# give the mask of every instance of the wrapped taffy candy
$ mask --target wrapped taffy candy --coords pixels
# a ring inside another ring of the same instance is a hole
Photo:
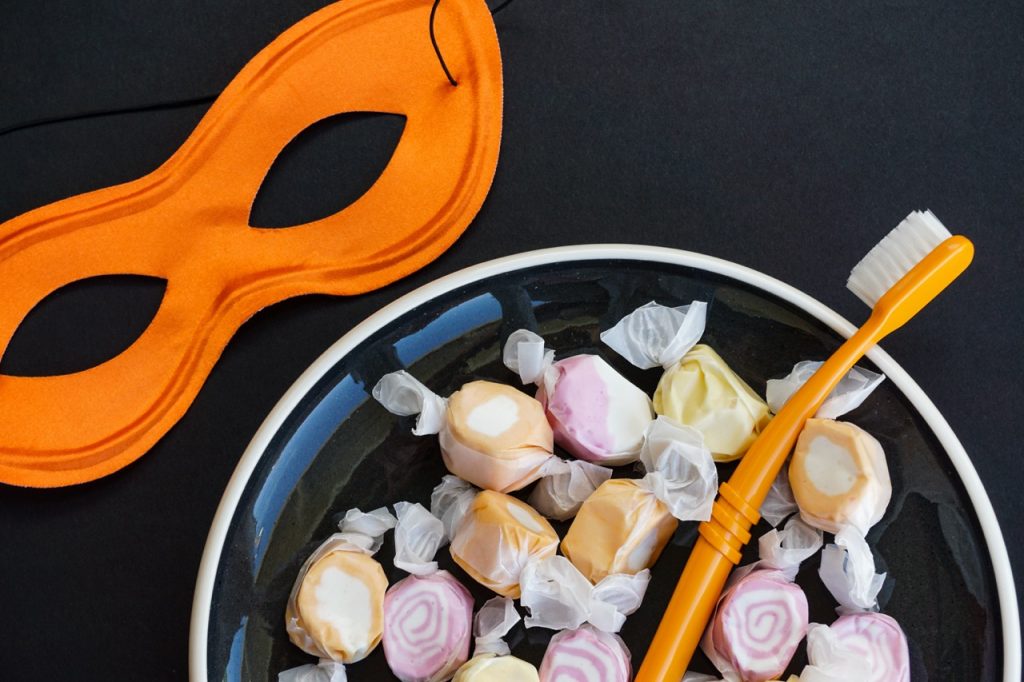
[[[879,442],[864,430],[851,423],[814,418],[807,421],[798,439],[789,467],[790,486],[803,518],[811,525],[836,534],[845,527],[855,527],[863,536],[883,516],[891,497],[892,489],[885,454]]]
[[[702,673],[687,671],[683,676],[681,682],[729,682],[718,677]],[[800,678],[795,675],[791,675],[785,680],[774,680],[770,682],[801,682]],[[839,682],[837,679],[831,682]]]
[[[824,419],[809,419],[799,437],[789,467],[790,486],[802,518],[810,525],[835,534],[835,543],[823,550],[820,574],[824,583],[844,608],[872,609],[885,576],[874,572],[874,559],[865,537],[870,528],[882,518],[890,500],[892,491],[885,455],[880,444],[869,434],[853,424]]]
[[[654,415],[650,398],[597,355],[582,354],[555,361],[553,351],[545,350],[543,339],[535,333],[522,329],[511,334],[504,345],[503,360],[507,367],[517,372],[524,383],[532,383],[538,386],[537,398],[543,405],[554,433],[555,442],[580,459],[606,465],[618,465],[634,461],[638,458],[644,434]]]
[[[859,367],[853,367],[830,394],[816,413],[817,419],[837,419],[862,404],[865,400],[886,377]],[[776,526],[790,514],[799,509],[790,484],[788,464],[775,480],[760,510],[762,515],[771,525]],[[774,413],[781,409],[790,396],[806,382],[820,366],[820,362],[803,361],[796,364],[790,374],[782,379],[767,381],[767,397],[769,406]],[[833,527],[837,530],[841,524],[833,523]],[[813,519],[805,519],[814,524]],[[872,450],[879,450],[871,445]]]
[[[413,433],[417,435],[438,434],[442,456],[448,471],[481,488],[503,492],[518,490],[543,477],[568,475],[581,466],[578,462],[564,460],[553,454],[553,434],[540,403],[514,387],[487,381],[470,381],[446,400],[435,394],[404,370],[383,376],[373,390],[373,395],[387,410],[400,415],[419,414]],[[574,509],[591,490],[576,486],[556,488],[564,496],[552,504]],[[576,477],[577,482],[587,480],[588,476]]]
[[[449,572],[439,569],[433,557],[446,539],[442,522],[421,505],[401,502],[395,505],[397,524],[395,530],[395,566],[412,574],[388,588],[384,602],[384,626],[382,644],[389,667],[401,682],[444,682],[468,659],[473,613],[473,598],[467,589]]]
[[[558,544],[558,536],[548,521],[524,502],[505,494],[489,490],[478,491],[456,477],[446,476],[431,496],[432,512],[450,526],[453,532],[450,548],[451,557],[476,581],[500,595],[513,598],[520,597],[520,577],[523,569],[529,562],[555,555]]]
[[[717,486],[717,473],[710,453],[704,446],[699,432],[660,416],[650,427],[639,457],[647,472],[643,479],[611,479],[602,484],[582,505],[562,542],[562,552],[594,584],[611,574],[634,574],[653,565],[678,525],[678,520],[708,520]]]
[[[673,308],[650,303],[636,310],[600,336],[605,343],[636,366],[645,369],[661,366],[665,369],[654,395],[653,404],[656,412],[699,430],[716,461],[730,461],[741,457],[770,419],[768,405],[734,372],[716,352],[706,345],[695,345],[703,333],[706,314],[706,303],[695,301],[688,306]]]
[[[578,629],[561,631],[552,638],[545,653],[539,672],[540,682],[630,682],[632,675],[630,653],[624,642],[616,635],[585,624]]]
[[[339,526],[341,532],[332,535],[306,560],[299,572],[290,595],[286,610],[286,628],[292,643],[308,653],[343,664],[352,663],[363,659],[376,647],[382,636],[384,599],[388,584],[383,569],[373,556],[380,547],[383,536],[397,521],[385,508],[366,513],[354,508],[348,511]],[[302,666],[300,673],[313,675],[315,666]],[[333,675],[342,674],[336,667],[325,664]]]
[[[328,659],[323,659],[317,664],[309,664],[286,670],[278,674],[278,682],[348,682],[344,664]]]
[[[571,680],[602,682],[629,682],[631,674],[630,655],[626,646],[615,633],[620,630],[627,616],[640,607],[650,579],[650,571],[644,570],[634,575],[611,575],[594,586],[566,557],[557,556],[530,563],[524,570],[521,579],[522,595],[520,603],[530,611],[525,627],[544,627],[560,631],[550,642],[540,669],[541,681]]]
[[[866,612],[842,616],[830,626],[811,624],[807,638],[807,647],[809,664],[801,673],[801,681],[806,682],[837,682],[843,680],[856,680],[866,682],[910,682],[909,651],[905,634],[895,620],[881,613]]]
[[[539,682],[537,669],[532,665],[516,657],[510,655],[510,650],[503,638],[520,619],[510,598],[495,597],[484,604],[476,616],[474,627],[475,641],[474,657],[464,664],[455,674],[452,682]]]
[[[726,679],[735,682],[762,682],[775,679],[785,671],[808,628],[808,603],[802,589],[793,581],[801,562],[821,548],[822,534],[794,516],[782,531],[774,529],[759,539],[760,561],[735,570],[720,598],[701,642],[701,648]]]

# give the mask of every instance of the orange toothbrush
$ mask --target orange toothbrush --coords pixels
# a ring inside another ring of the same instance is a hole
[[[812,417],[839,381],[868,350],[889,333],[906,323],[965,270],[973,258],[973,244],[963,236],[952,236],[931,212],[914,212],[882,240],[852,270],[846,286],[873,309],[868,321],[847,340],[787,402],[748,450],[729,481],[722,484],[710,520],[700,525],[700,534],[637,676],[636,682],[676,682],[681,679],[708,622],[732,567],[740,561],[740,549],[751,539],[750,529],[760,518],[758,510],[808,418]]]

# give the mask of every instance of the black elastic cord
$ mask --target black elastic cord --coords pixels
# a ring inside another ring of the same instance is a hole
[[[212,103],[218,95],[207,95],[189,99],[155,103],[118,109],[97,110],[66,116],[44,118],[9,126],[0,130],[0,136],[36,127],[52,124],[122,114],[150,112]]]
[[[450,72],[444,60],[435,37],[434,28],[434,22],[437,8],[441,0],[434,0],[430,15],[429,24],[429,32],[431,43],[445,75],[452,86],[459,85]]]

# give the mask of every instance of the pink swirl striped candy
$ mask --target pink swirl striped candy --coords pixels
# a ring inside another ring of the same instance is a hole
[[[910,678],[909,652],[906,637],[898,623],[892,618],[884,614],[872,612],[865,612],[841,616],[829,627],[842,645],[869,662],[871,676],[863,682],[909,682]]]
[[[631,678],[630,654],[624,643],[618,636],[604,632],[587,624],[578,629],[561,631],[551,639],[540,668],[540,682],[629,682]]]
[[[422,576],[411,575],[398,582],[388,590],[384,600],[384,625],[382,642],[386,659],[393,673],[403,682],[438,682],[449,679],[468,658],[472,621],[473,598],[465,587],[451,574],[444,570]]]
[[[752,571],[727,588],[719,602],[711,623],[700,646],[722,673],[732,672],[744,682],[762,682],[776,678],[784,672],[808,629],[808,603],[802,589],[777,570],[764,569]]]

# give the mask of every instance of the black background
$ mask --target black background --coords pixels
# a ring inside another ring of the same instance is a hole
[[[549,246],[588,242],[637,242],[701,251],[759,269],[810,293],[852,320],[861,321],[866,310],[843,286],[848,269],[911,209],[930,207],[951,228],[971,236],[978,250],[974,265],[954,288],[883,345],[937,403],[970,453],[1000,518],[1015,568],[1024,567],[1021,443],[1024,439],[1021,276],[1024,259],[1024,7],[1021,3],[877,2],[700,3],[515,0],[495,17],[504,60],[505,112],[502,153],[493,189],[476,221],[453,248],[425,270],[378,292],[348,299],[308,296],[266,309],[241,328],[185,418],[146,457],[110,478],[70,489],[37,491],[0,486],[0,677],[6,680],[184,680],[192,590],[209,523],[235,463],[267,412],[305,367],[348,329],[387,302],[443,274],[494,257]],[[38,120],[193,100],[214,96],[256,51],[323,2],[114,0],[6,3],[0,7],[0,131]],[[152,170],[178,147],[209,105],[205,102],[40,125],[0,134],[0,221],[65,196],[136,178]],[[144,328],[160,295],[160,284],[100,282],[70,288],[46,300],[18,333],[0,364],[4,373],[33,374],[80,369],[108,358]],[[267,209],[288,213],[284,204],[317,205],[371,183],[396,136],[386,119],[319,131],[289,148],[285,183]]]

